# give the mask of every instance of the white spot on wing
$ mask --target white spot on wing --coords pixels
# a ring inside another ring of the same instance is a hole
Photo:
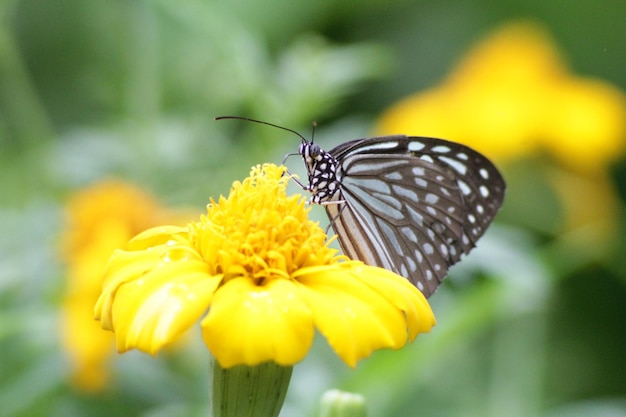
[[[385,174],[385,178],[388,180],[402,180],[403,177],[402,176],[400,172],[395,171],[393,172],[392,172]]]
[[[408,264],[409,268],[411,272],[415,272],[417,270],[417,266],[414,260],[410,258],[406,258],[406,260]]]
[[[418,151],[422,150],[425,146],[423,143],[416,141],[410,141],[408,145],[408,150],[411,151]]]
[[[405,199],[407,199],[411,201],[416,204],[419,203],[419,199],[416,193],[412,190],[408,188],[402,187],[397,185],[393,185],[392,188],[395,193],[399,196]]]
[[[386,237],[391,241],[393,247],[396,248],[400,248],[400,244],[398,240],[397,241],[397,236],[391,228],[383,221],[378,220],[377,223],[379,227],[383,232]]]
[[[425,174],[425,169],[422,167],[413,167],[412,169],[412,173],[417,176],[424,176]]]
[[[452,150],[448,147],[444,145],[439,145],[432,148],[432,151],[439,153],[447,153],[451,151]]]
[[[363,174],[361,173],[370,174],[373,172],[378,172],[390,170],[392,168],[400,166],[406,166],[410,162],[405,159],[397,159],[399,160],[391,161],[386,160],[383,162],[372,160],[366,160],[368,161],[360,160],[350,164],[348,170],[348,175]]]
[[[437,204],[438,200],[439,202],[439,197],[435,194],[432,193],[428,193],[425,199],[426,203],[431,204]]]
[[[448,157],[444,156],[440,156],[439,159],[444,162],[450,166],[455,170],[462,175],[465,175],[467,172],[467,166],[463,163],[455,159]]]
[[[410,241],[417,244],[418,240],[417,236],[415,233],[411,228],[407,227],[403,227],[400,229],[402,234]]]
[[[414,182],[420,187],[425,188],[427,187],[428,183],[427,181],[421,178],[416,178],[418,177],[414,178]]]
[[[471,189],[468,184],[461,180],[457,180],[457,182],[461,191],[463,194],[464,195],[468,195],[472,193]]]
[[[408,271],[406,267],[406,265],[402,264],[400,268],[400,275],[406,277],[408,277]]]
[[[418,226],[423,227],[423,216],[409,207],[408,206],[408,210],[407,210],[412,221],[416,223]]]
[[[383,142],[379,142],[371,144],[372,145],[362,146],[358,147],[358,152],[361,153],[372,151],[392,149],[398,147],[398,142],[396,141],[385,141]]]
[[[434,247],[429,243],[425,243],[423,246],[424,250],[426,253],[426,254],[431,255],[434,253]]]

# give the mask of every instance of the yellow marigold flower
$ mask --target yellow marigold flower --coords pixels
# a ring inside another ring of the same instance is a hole
[[[548,150],[565,163],[578,169],[594,170],[604,165],[624,151],[626,132],[626,99],[623,92],[606,82],[577,76],[570,74],[550,38],[540,27],[530,23],[516,23],[505,26],[474,47],[440,86],[411,96],[394,105],[381,116],[377,130],[379,134],[408,133],[441,137],[465,143],[493,158],[501,160],[516,157],[538,151]]]
[[[326,235],[318,224],[309,220],[303,196],[286,196],[287,177],[283,167],[265,165],[253,168],[250,176],[242,182],[234,183],[229,195],[209,204],[207,214],[185,227],[163,226],[145,231],[130,241],[126,249],[115,251],[106,268],[102,293],[95,307],[95,314],[105,328],[115,332],[118,349],[124,351],[134,348],[154,354],[200,318],[205,343],[220,365],[225,368],[241,365],[252,366],[270,361],[287,367],[303,359],[310,348],[316,327],[340,357],[351,366],[377,349],[402,347],[422,332],[428,332],[435,323],[431,309],[422,294],[404,278],[385,270],[347,259],[328,246]]]
[[[561,85],[555,85],[551,102],[551,111],[555,117],[546,119],[546,138],[543,142],[544,146],[563,163],[571,168],[587,171],[601,171],[597,168],[606,167],[623,153],[626,142],[626,98],[623,92],[601,80],[570,78],[561,81]]]
[[[67,266],[67,294],[62,311],[63,329],[63,344],[70,355],[74,366],[73,374],[74,382],[82,389],[93,390],[102,388],[108,377],[107,360],[111,353],[114,340],[111,334],[102,330],[98,323],[93,320],[93,306],[97,300],[102,288],[102,273],[108,259],[116,248],[123,247],[132,236],[148,228],[166,221],[174,221],[173,216],[163,208],[150,196],[133,186],[120,181],[109,180],[94,185],[75,194],[68,203],[67,212],[68,225],[63,238],[63,253]]]
[[[564,208],[564,214],[561,219],[560,230],[562,246],[578,254],[574,262],[571,256],[564,256],[564,262],[570,266],[612,255],[619,246],[614,242],[621,237],[621,229],[618,221],[621,207],[616,186],[608,174],[600,172],[593,175],[579,175],[571,171],[552,169],[547,172],[547,179],[552,185]]]

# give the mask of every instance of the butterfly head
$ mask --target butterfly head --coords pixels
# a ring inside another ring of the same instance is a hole
[[[319,145],[308,141],[301,144],[298,152],[304,160],[309,181],[307,188],[312,194],[311,203],[316,204],[320,204],[332,199],[339,189],[340,185],[340,181],[337,177],[337,160],[329,153],[321,149]]]
[[[303,157],[307,167],[313,167],[315,164],[323,159],[323,153],[327,153],[321,149],[317,144],[310,142],[304,142],[300,145],[298,153]]]

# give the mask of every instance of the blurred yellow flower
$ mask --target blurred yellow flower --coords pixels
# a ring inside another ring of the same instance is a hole
[[[394,105],[383,114],[377,127],[377,134],[401,133],[440,137],[464,143],[497,160],[504,160],[547,150],[563,163],[578,170],[592,171],[605,166],[624,151],[626,135],[626,99],[623,92],[606,82],[600,80],[575,76],[569,72],[548,35],[539,26],[529,23],[513,23],[505,26],[474,47],[440,86],[411,96]]]
[[[72,360],[74,381],[78,387],[88,390],[96,390],[103,387],[108,377],[107,359],[113,351],[113,338],[110,333],[103,331],[93,319],[93,307],[102,289],[102,272],[108,259],[114,250],[124,246],[132,236],[148,228],[166,221],[174,221],[175,216],[157,204],[154,199],[135,187],[124,182],[109,180],[94,185],[75,194],[68,203],[67,212],[68,225],[63,238],[63,253],[67,266],[67,293],[63,308],[63,343]]]
[[[250,176],[242,182],[235,182],[228,197],[210,202],[207,215],[185,227],[164,226],[151,229],[133,238],[124,250],[115,251],[105,271],[103,291],[95,307],[95,314],[104,328],[115,332],[118,350],[125,351],[134,348],[154,354],[204,315],[201,324],[204,342],[221,366],[227,368],[237,365],[251,366],[271,361],[283,366],[293,365],[305,356],[310,348],[316,327],[342,360],[351,366],[377,349],[402,347],[422,332],[428,332],[435,323],[431,309],[422,294],[405,279],[388,271],[346,259],[328,246],[326,235],[319,225],[309,220],[303,196],[286,196],[287,177],[283,167],[266,165],[253,168]]]

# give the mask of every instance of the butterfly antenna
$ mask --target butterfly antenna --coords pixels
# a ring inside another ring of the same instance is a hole
[[[312,143],[314,143],[315,131],[317,126],[317,122],[315,121],[313,121],[312,124],[311,142]]]
[[[294,130],[278,125],[267,122],[254,119],[245,117],[237,116],[220,116],[213,119],[215,120],[234,119],[247,121],[256,123],[266,125],[287,131],[295,134],[302,139],[303,142],[307,142],[306,138],[298,132]]]

